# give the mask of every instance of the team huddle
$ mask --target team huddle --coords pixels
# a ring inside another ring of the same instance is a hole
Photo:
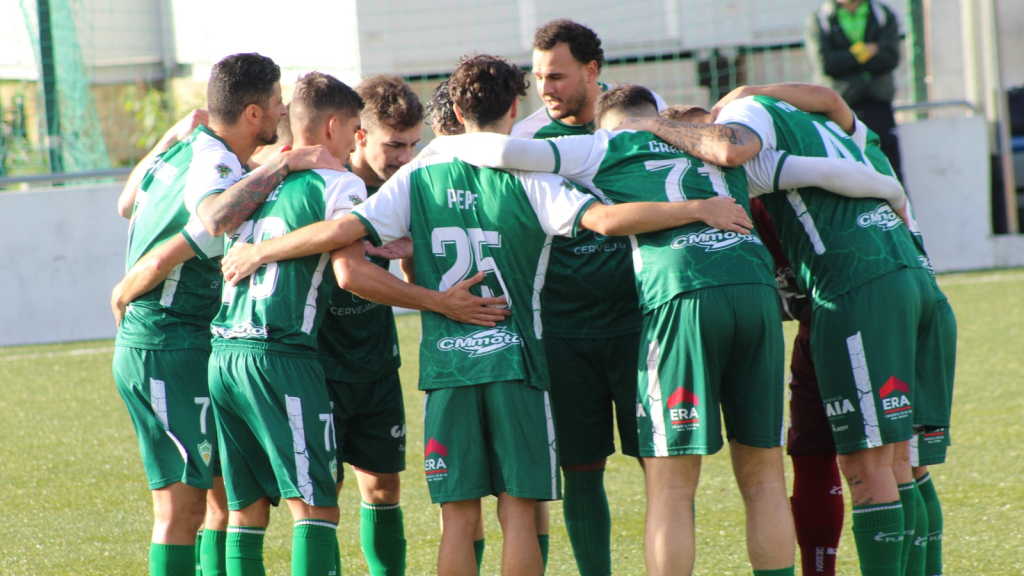
[[[544,107],[524,117],[518,105],[530,86],[522,69],[497,56],[464,57],[425,106],[398,76],[373,76],[353,89],[329,75],[313,71],[298,79],[289,104],[282,102],[279,67],[261,54],[233,54],[213,66],[206,111],[195,111],[172,128],[133,172],[119,200],[119,212],[130,220],[126,277],[113,289],[112,306],[118,325],[113,374],[135,427],[154,506],[150,574],[264,575],[263,542],[272,507],[284,500],[293,517],[292,574],[341,575],[337,530],[344,463],[352,465],[361,496],[360,541],[371,576],[406,574],[406,550],[398,473],[405,469],[407,428],[398,371],[401,362],[392,305],[422,311],[418,389],[424,391],[424,471],[431,499],[442,511],[438,575],[477,576],[484,553],[482,497],[495,495],[502,533],[501,574],[544,575],[548,548],[548,502],[562,499],[565,523],[580,576],[610,576],[612,519],[602,477],[618,431],[621,453],[637,458],[646,484],[645,571],[655,576],[690,575],[695,563],[694,500],[702,458],[728,446],[746,513],[747,550],[754,576],[794,575],[797,543],[804,574],[833,574],[843,520],[842,474],[853,502],[853,533],[863,576],[941,576],[942,511],[927,467],[945,461],[955,361],[956,318],[935,281],[907,197],[871,132],[830,88],[791,84],[737,88],[711,109],[670,105],[643,86],[599,83],[604,54],[594,31],[570,20],[554,20],[535,33],[532,74]],[[801,322],[792,362],[789,427],[784,421],[784,319]],[[791,499],[783,475],[783,445],[788,448],[796,475]],[[438,136],[414,157],[425,117]],[[405,280],[387,271],[399,259]]]

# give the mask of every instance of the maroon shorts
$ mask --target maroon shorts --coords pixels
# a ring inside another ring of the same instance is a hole
[[[787,454],[799,456],[835,453],[835,445],[831,429],[820,394],[809,342],[810,326],[808,322],[801,322],[794,344],[791,362],[790,397],[790,424],[787,441]]]

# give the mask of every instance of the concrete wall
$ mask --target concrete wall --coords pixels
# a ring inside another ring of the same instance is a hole
[[[0,194],[0,345],[41,343],[112,337],[116,331],[109,307],[110,291],[123,274],[126,235],[128,222],[116,213],[116,200],[122,185],[81,186],[30,192]]]

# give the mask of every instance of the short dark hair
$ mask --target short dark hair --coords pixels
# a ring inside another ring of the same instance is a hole
[[[444,135],[455,135],[464,132],[464,127],[459,121],[454,111],[449,90],[449,80],[445,79],[433,90],[430,101],[426,107],[427,120],[432,128]]]
[[[404,80],[397,76],[381,74],[364,79],[355,89],[365,104],[361,114],[363,128],[384,125],[398,131],[404,131],[420,124],[424,117],[424,108],[418,97]]]
[[[660,115],[670,120],[687,123],[692,123],[700,117],[711,113],[707,110],[699,105],[673,105],[662,111]]]
[[[603,115],[610,111],[619,110],[629,111],[642,109],[647,106],[652,107],[656,113],[658,106],[657,102],[651,91],[645,87],[633,84],[626,84],[612,87],[600,95],[595,104],[595,121],[599,124]]]
[[[487,126],[503,117],[509,110],[515,100],[525,96],[529,85],[524,73],[518,66],[498,57],[487,55],[479,55],[471,57],[464,57],[449,80],[449,90],[452,102],[458,105],[465,120],[479,126]]]
[[[280,68],[270,58],[254,53],[244,53],[228,56],[216,63],[213,67],[207,89],[207,104],[210,117],[215,121],[229,125],[234,124],[249,105],[255,104],[267,109],[275,85],[281,78]]]
[[[358,116],[364,105],[360,96],[351,88],[333,76],[324,73],[313,71],[301,77],[297,81],[290,106],[290,118],[296,123],[295,130],[308,134],[309,129],[316,127],[331,115],[341,114],[350,117]]]
[[[548,22],[536,30],[533,48],[540,50],[552,50],[557,43],[562,42],[567,44],[573,57],[581,64],[587,64],[592,61],[596,61],[599,71],[604,66],[605,59],[600,40],[594,31],[583,25],[568,19],[558,19]]]

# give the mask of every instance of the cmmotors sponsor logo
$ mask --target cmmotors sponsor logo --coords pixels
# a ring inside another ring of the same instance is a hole
[[[256,326],[250,321],[229,328],[214,326],[212,328],[213,334],[219,337],[227,339],[266,339],[268,336],[268,326]]]
[[[902,221],[893,211],[887,203],[879,204],[873,211],[862,214],[857,217],[857,222],[858,226],[865,228],[876,226],[886,231],[894,229],[901,225]]]
[[[451,351],[455,350],[469,352],[471,357],[477,357],[493,353],[512,346],[522,345],[522,339],[516,334],[500,327],[478,331],[465,337],[449,337],[439,340],[437,346],[441,351]]]
[[[709,227],[697,232],[678,236],[671,242],[671,247],[675,249],[683,249],[689,247],[703,247],[706,252],[720,251],[747,242],[759,245],[763,244],[754,234],[744,235],[730,231],[725,231]]]
[[[681,387],[670,395],[667,401],[672,427],[677,430],[688,430],[697,428],[700,424],[700,417],[697,408],[699,405],[699,397],[692,392]]]
[[[890,418],[901,418],[907,416],[912,409],[910,400],[907,396],[909,393],[909,385],[893,376],[891,376],[879,391],[883,406],[884,414]]]
[[[432,438],[430,438],[426,444],[424,465],[426,476],[428,482],[442,479],[447,476],[447,466],[444,460],[448,455],[448,450],[444,445]]]

